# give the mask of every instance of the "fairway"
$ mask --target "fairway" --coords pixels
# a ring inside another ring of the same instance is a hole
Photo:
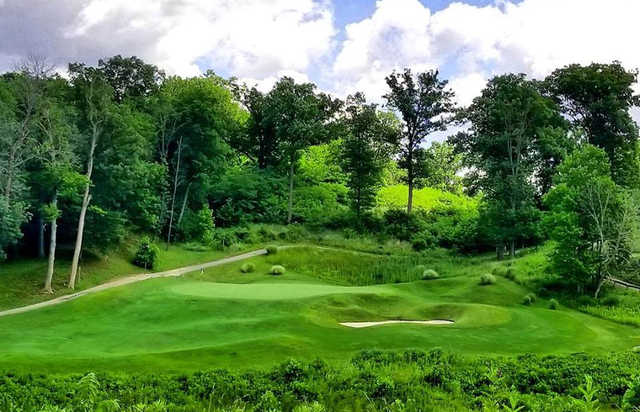
[[[271,256],[250,258],[257,268],[253,274],[243,274],[238,270],[240,262],[209,269],[204,273],[181,278],[154,279],[106,290],[57,305],[25,313],[0,318],[0,367],[15,370],[38,364],[53,372],[64,372],[91,368],[97,370],[146,370],[181,371],[215,367],[262,368],[290,358],[344,361],[359,350],[442,349],[464,355],[512,355],[532,352],[544,354],[625,351],[640,343],[640,330],[566,309],[550,310],[542,300],[532,307],[519,304],[527,290],[502,277],[494,286],[480,286],[475,275],[458,274],[434,280],[360,286],[338,285],[320,276],[308,275],[321,270],[313,265],[326,260],[340,261],[350,253],[307,248]],[[449,319],[456,323],[446,325],[392,324],[363,328],[345,327],[340,322]],[[267,275],[268,266],[275,262],[297,269],[280,276]]]

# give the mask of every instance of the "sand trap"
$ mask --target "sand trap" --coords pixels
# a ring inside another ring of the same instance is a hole
[[[368,322],[344,322],[340,323],[341,325],[354,328],[362,328],[382,325],[393,324],[398,324],[402,323],[409,324],[438,325],[449,325],[455,322],[448,320],[425,320],[421,321],[417,320],[386,320],[388,321]]]

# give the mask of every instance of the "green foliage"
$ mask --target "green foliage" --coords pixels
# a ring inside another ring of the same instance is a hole
[[[417,184],[424,186],[458,194],[463,192],[462,177],[457,173],[463,168],[463,156],[459,153],[455,153],[454,146],[447,142],[433,142],[424,153],[425,155],[425,177],[419,179]]]
[[[159,253],[159,249],[151,240],[148,236],[144,236],[140,241],[134,258],[133,263],[137,266],[142,267],[145,269],[153,269],[157,259]]]
[[[522,303],[527,306],[529,306],[536,302],[536,295],[532,293],[528,293],[523,299]]]
[[[439,275],[435,270],[431,269],[427,269],[423,271],[422,278],[424,280],[431,280],[438,279],[439,277]]]
[[[598,291],[602,281],[607,277],[625,271],[629,266],[633,234],[637,225],[637,207],[633,198],[622,191],[611,179],[609,163],[605,151],[587,144],[567,157],[559,167],[554,189],[543,199],[551,211],[545,220],[551,238],[557,243],[551,258],[556,272],[578,286],[580,290]]]
[[[268,255],[273,255],[277,254],[279,249],[278,246],[273,245],[269,245],[265,247],[266,250]]]
[[[634,412],[640,409],[640,374],[630,383],[629,387],[625,393],[622,401],[622,405],[623,411],[628,412]]]
[[[285,273],[285,268],[281,265],[272,265],[269,271],[270,274],[275,275],[281,275]]]
[[[0,262],[6,258],[6,249],[7,247],[15,244],[22,236],[21,227],[22,223],[28,219],[29,215],[26,209],[26,205],[21,202],[9,202],[6,197],[0,195]]]
[[[251,273],[255,271],[255,265],[252,263],[245,263],[240,267],[240,271],[243,273]]]
[[[559,303],[556,299],[552,298],[549,302],[549,309],[554,310],[558,309],[559,305]]]
[[[483,286],[490,285],[492,285],[496,283],[496,277],[491,274],[484,274],[480,276],[479,284]]]
[[[215,227],[213,217],[213,213],[209,206],[205,205],[198,212],[187,211],[180,226],[180,230],[184,239],[188,241],[196,241],[205,244],[211,244],[214,234]]]

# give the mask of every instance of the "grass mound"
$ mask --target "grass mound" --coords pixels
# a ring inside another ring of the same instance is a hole
[[[285,270],[284,266],[280,265],[274,265],[270,268],[269,272],[270,274],[275,275],[280,275],[284,274],[286,270]]]
[[[496,283],[496,277],[491,274],[484,274],[480,276],[479,284],[483,286],[492,285]]]

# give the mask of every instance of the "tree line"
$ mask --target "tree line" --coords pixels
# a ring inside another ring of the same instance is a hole
[[[637,216],[636,190],[639,185],[638,128],[628,111],[640,103],[632,88],[638,75],[619,64],[570,65],[556,70],[543,80],[533,80],[520,73],[495,76],[469,107],[456,107],[454,94],[437,70],[415,73],[408,69],[386,76],[387,89],[382,106],[371,102],[360,92],[341,100],[318,90],[315,85],[283,77],[267,93],[211,72],[190,79],[166,75],[162,70],[135,57],[113,56],[93,66],[73,62],[63,78],[44,59],[30,58],[0,78],[0,259],[27,250],[49,260],[44,289],[50,292],[58,242],[72,245],[72,262],[68,286],[75,287],[83,248],[104,249],[121,241],[128,232],[145,232],[169,244],[177,240],[200,240],[211,235],[213,227],[235,226],[250,222],[315,223],[340,219],[340,225],[377,231],[371,224],[378,190],[385,184],[401,182],[409,187],[404,223],[421,216],[413,207],[413,189],[425,186],[481,197],[475,228],[485,246],[515,256],[517,247],[552,239],[556,245],[552,262],[559,273],[576,280],[579,288],[598,289],[605,278],[629,266]],[[452,125],[462,125],[465,130],[427,147],[428,138],[435,132],[444,132]]]

